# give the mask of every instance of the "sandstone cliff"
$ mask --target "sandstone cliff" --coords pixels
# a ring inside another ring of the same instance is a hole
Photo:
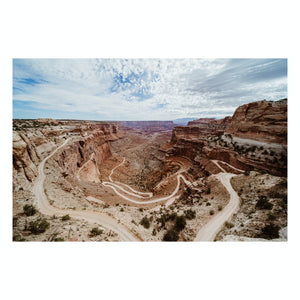
[[[118,124],[110,122],[85,121],[65,120],[40,119],[36,120],[13,120],[13,172],[15,188],[22,186],[33,181],[37,175],[37,167],[40,161],[50,153],[61,143],[67,138],[71,137],[77,141],[65,149],[58,161],[61,167],[67,172],[75,173],[90,157],[93,153],[93,158],[92,162],[97,166],[105,159],[111,155],[109,142],[118,139],[124,135],[120,129]],[[93,171],[97,172],[98,168]]]
[[[254,102],[240,106],[236,110],[229,125],[226,130],[226,133],[238,138],[255,140],[268,143],[287,144],[287,98],[276,102],[263,100],[263,101]]]
[[[211,160],[218,160],[226,162],[237,168],[244,170],[260,169],[273,175],[283,176],[287,176],[287,100],[282,100],[274,102],[265,100],[247,104],[237,108],[232,118],[228,117],[221,120],[209,119],[204,118],[190,122],[188,126],[178,126],[174,127],[168,154],[184,156],[193,161],[193,166],[190,171],[196,176],[203,176],[216,173],[220,171]],[[237,172],[231,169],[230,172]]]
[[[106,159],[111,156],[111,152],[109,142],[105,135],[105,133],[101,131],[94,132],[95,133],[74,142],[65,147],[62,151],[55,155],[55,160],[65,173],[75,175],[88,161],[90,164],[89,169],[97,172],[101,163]]]

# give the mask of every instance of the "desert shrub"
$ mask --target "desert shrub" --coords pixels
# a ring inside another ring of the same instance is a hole
[[[60,237],[57,237],[53,240],[56,242],[64,241],[64,238]]]
[[[234,227],[234,224],[230,222],[226,221],[225,224],[225,226],[229,229]]]
[[[186,219],[191,220],[195,218],[196,216],[196,212],[194,210],[190,209],[189,209],[185,211],[185,215]]]
[[[61,220],[63,221],[67,221],[71,219],[69,215],[69,214],[62,216]]]
[[[90,238],[91,237],[97,236],[103,233],[103,230],[99,229],[98,227],[94,227],[94,229],[93,227],[89,234]]]
[[[210,194],[211,192],[211,188],[209,186],[206,191],[206,194]]]
[[[210,210],[209,213],[210,215],[214,215],[214,210]]]
[[[18,217],[13,217],[13,227],[16,227],[17,225]]]
[[[37,212],[36,208],[32,205],[29,205],[27,204],[23,206],[23,210],[26,216],[32,216]]]
[[[166,215],[162,215],[161,217],[156,220],[158,221],[156,222],[161,223],[161,227],[165,227],[165,224],[167,220],[166,217]]]
[[[211,204],[212,203],[208,202],[207,201],[206,206],[211,206]]]
[[[218,211],[220,211],[224,208],[223,207],[222,205],[218,205]]]
[[[179,238],[178,232],[176,230],[172,229],[170,230],[168,230],[165,234],[163,238],[163,241],[177,241]]]
[[[152,235],[155,236],[156,236],[157,233],[155,228],[153,228]]]
[[[174,221],[176,219],[177,215],[177,213],[175,212],[171,212],[173,213],[169,215],[168,219]]]
[[[39,234],[44,232],[50,227],[50,223],[44,218],[40,218],[38,219],[30,222],[28,228],[29,231],[34,234]]]
[[[259,233],[259,237],[261,237],[267,239],[272,239],[279,238],[279,226],[275,225],[272,223],[265,225],[264,229],[263,227],[260,234]]]
[[[249,176],[250,175],[250,171],[249,170],[245,170],[244,173],[245,176]]]
[[[186,218],[183,214],[182,216],[177,216],[175,220],[175,222],[174,229],[178,231],[180,231],[184,229],[186,225]]]
[[[18,234],[17,234],[13,236],[13,241],[27,241],[23,238]]]
[[[147,216],[144,216],[140,222],[141,225],[145,227],[144,228],[148,229],[150,226],[150,222]]]
[[[272,212],[269,212],[268,215],[268,220],[272,220],[271,221],[276,219],[275,213],[274,215]]]
[[[124,212],[124,208],[122,207],[120,210],[120,212]]]
[[[256,204],[256,208],[261,209],[269,209],[269,210],[273,208],[273,204],[269,202],[269,200],[264,196],[259,196],[259,199]]]

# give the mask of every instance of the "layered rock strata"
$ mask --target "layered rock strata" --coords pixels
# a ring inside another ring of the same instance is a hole
[[[178,126],[174,127],[170,146],[168,150],[168,154],[184,156],[193,161],[193,166],[190,171],[198,176],[203,176],[216,173],[221,171],[210,161],[215,160],[223,161],[239,169],[246,170],[260,169],[273,175],[282,176],[287,176],[287,99],[274,102],[270,101],[260,101],[251,103],[238,107],[232,118],[228,117],[220,120],[202,118],[198,120],[190,122],[188,126]],[[231,172],[237,172],[233,168]]]

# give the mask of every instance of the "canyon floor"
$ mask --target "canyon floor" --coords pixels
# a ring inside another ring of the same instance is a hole
[[[36,177],[31,181],[24,181],[19,173],[14,173],[13,210],[13,241],[184,241],[287,241],[287,181],[285,177],[276,176],[255,170],[247,172],[217,159],[211,159],[209,163],[214,170],[213,174],[194,176],[195,163],[187,156],[169,152],[172,130],[148,131],[127,128],[119,138],[110,139],[104,143],[109,146],[109,151],[103,145],[95,152],[86,141],[95,141],[94,130],[91,135],[80,132],[55,134],[55,138],[49,137],[47,142],[43,141],[36,152],[39,160],[36,164]],[[75,161],[73,153],[80,148],[73,148],[79,143],[87,152],[78,151]],[[33,129],[25,134],[30,136],[38,134]],[[97,162],[99,151],[104,159],[99,163]],[[63,126],[59,126],[58,130],[63,130]],[[31,159],[33,153],[28,152]],[[105,151],[110,154],[105,157]]]

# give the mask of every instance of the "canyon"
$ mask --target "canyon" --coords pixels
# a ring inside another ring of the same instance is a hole
[[[170,121],[90,121],[45,119],[27,120],[13,119],[13,241],[212,241],[269,241],[287,241],[287,99],[277,101],[258,101],[242,105],[232,115],[223,119],[203,118],[188,122],[187,126],[179,126]],[[38,234],[34,229],[39,223],[48,224]],[[34,213],[27,213],[26,208],[30,207]]]

